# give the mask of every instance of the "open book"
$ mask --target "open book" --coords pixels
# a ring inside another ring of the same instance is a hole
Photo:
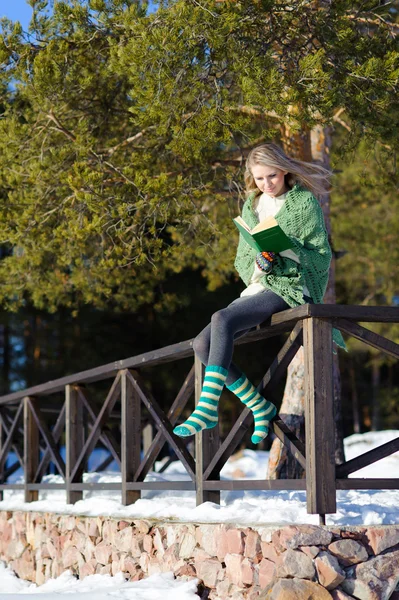
[[[242,218],[239,216],[233,219],[233,221],[239,230],[240,233],[248,244],[259,252],[264,251],[281,252],[293,247],[291,240],[287,236],[278,224],[275,218],[270,216],[263,220],[251,230]]]

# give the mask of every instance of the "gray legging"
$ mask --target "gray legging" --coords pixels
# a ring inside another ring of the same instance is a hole
[[[257,325],[268,319],[273,314],[289,308],[288,304],[279,296],[270,290],[266,289],[256,294],[237,298],[225,308],[214,313],[211,319],[211,323],[206,326],[194,340],[193,347],[195,353],[204,365],[217,365],[229,370],[226,382],[229,385],[233,383],[242,375],[242,371],[232,362],[234,340],[242,336]]]

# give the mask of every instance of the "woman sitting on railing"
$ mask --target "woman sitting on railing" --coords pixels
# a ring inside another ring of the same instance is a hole
[[[331,254],[323,214],[316,196],[325,193],[329,186],[330,172],[321,166],[290,158],[276,144],[265,144],[254,149],[249,153],[246,163],[245,179],[248,196],[243,208],[242,218],[250,229],[271,215],[291,241],[292,248],[278,253],[268,252],[258,252],[240,236],[235,263],[235,267],[247,287],[236,300],[212,316],[211,323],[195,338],[193,346],[195,353],[206,367],[203,388],[196,409],[184,423],[174,428],[174,433],[182,438],[216,426],[218,419],[218,403],[225,384],[253,413],[255,427],[251,440],[255,445],[267,436],[270,421],[277,413],[276,407],[270,402],[263,398],[246,376],[232,361],[234,341],[276,313],[308,302],[321,303],[327,286]],[[345,348],[341,334],[334,330],[333,338],[338,345]]]

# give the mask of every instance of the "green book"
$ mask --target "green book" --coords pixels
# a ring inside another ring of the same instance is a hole
[[[264,251],[270,251],[278,253],[293,247],[293,244],[278,224],[274,217],[268,217],[258,224],[252,229],[251,231],[240,215],[232,220],[237,227],[240,233],[248,244],[259,252]]]

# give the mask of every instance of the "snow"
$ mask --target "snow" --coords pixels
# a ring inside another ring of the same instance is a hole
[[[0,506],[0,510],[23,510],[94,516],[107,516],[119,518],[152,518],[163,520],[203,523],[220,522],[259,527],[270,525],[276,526],[292,523],[303,523],[318,524],[318,515],[308,515],[306,511],[306,491],[227,491],[221,493],[221,506],[208,502],[196,507],[194,491],[146,491],[142,493],[142,498],[129,506],[122,506],[119,492],[94,490],[84,493],[84,498],[73,505],[66,504],[64,490],[41,490],[38,502],[24,503],[22,490],[6,490]],[[399,522],[399,490],[338,490],[337,495],[337,513],[327,516],[327,525],[363,525],[391,524]],[[221,479],[262,479],[266,474],[269,453],[247,449],[229,459],[221,473]],[[373,448],[399,437],[399,431],[388,430],[353,435],[345,439],[345,452],[348,460]],[[353,474],[353,477],[399,478],[399,452],[392,455]],[[151,472],[145,481],[190,480],[180,461],[175,461],[162,474]],[[85,473],[84,482],[120,482],[120,472],[106,471],[101,473]],[[59,475],[47,475],[44,480],[50,483],[63,483]]]
[[[193,579],[189,581],[175,580],[173,573],[156,574],[137,582],[126,582],[122,573],[113,577],[106,575],[91,575],[82,580],[78,580],[70,571],[66,571],[56,579],[51,579],[39,587],[35,584],[19,579],[4,563],[0,563],[0,577],[2,593],[0,593],[0,600],[21,600],[29,594],[40,594],[40,600],[55,600],[65,595],[73,595],[73,600],[198,600],[197,589],[197,580]]]
[[[101,491],[85,492],[83,500],[71,505],[65,504],[65,492],[52,490],[40,492],[39,502],[23,503],[23,491],[7,490],[0,505],[0,510],[22,510],[96,516],[108,516],[122,518],[154,518],[159,520],[202,523],[227,522],[254,527],[277,526],[293,523],[305,523],[318,524],[318,515],[307,515],[305,491],[247,491],[221,492],[221,506],[208,502],[196,507],[194,492],[156,491],[143,492],[142,498],[132,505],[126,507],[119,502],[119,493],[112,491]],[[192,600],[196,598],[197,580],[175,580],[172,573],[157,574],[138,582],[126,582],[121,574],[114,577],[107,575],[91,575],[80,581],[67,571],[55,580],[50,580],[40,587],[19,579],[4,565],[0,562],[1,600],[20,600],[24,595],[40,593],[40,600],[55,600],[65,594],[74,594],[74,600]],[[337,492],[337,514],[327,515],[327,525],[364,525],[397,524],[399,520],[399,490],[350,490]],[[260,479],[266,475],[269,452],[246,450],[230,458],[221,472],[221,479]],[[353,435],[345,439],[345,449],[347,461],[355,457],[398,437],[399,431],[390,430]],[[399,452],[353,474],[353,477],[399,478]],[[161,474],[153,472],[148,475],[147,481],[190,480],[181,463],[176,461]],[[110,482],[120,482],[120,474],[112,471],[100,473],[86,473],[83,481]],[[44,480],[53,483],[62,483],[61,477],[49,474]]]

